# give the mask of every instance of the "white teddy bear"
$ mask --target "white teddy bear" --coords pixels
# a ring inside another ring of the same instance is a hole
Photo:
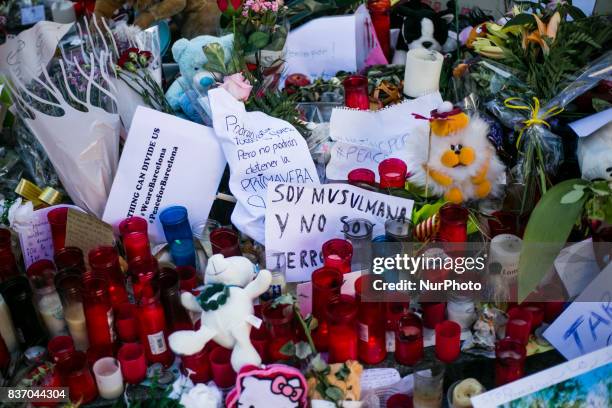
[[[231,362],[233,369],[237,372],[244,366],[248,364],[259,366],[261,362],[261,358],[250,341],[251,324],[248,320],[254,313],[253,301],[268,290],[272,279],[271,273],[263,268],[255,277],[255,267],[247,258],[238,256],[226,258],[218,253],[210,258],[205,273],[205,288],[197,298],[189,292],[183,292],[181,296],[181,302],[186,309],[195,313],[201,312],[201,328],[196,331],[177,331],[169,336],[169,345],[176,354],[189,355],[197,353],[211,340],[228,349],[232,349]]]

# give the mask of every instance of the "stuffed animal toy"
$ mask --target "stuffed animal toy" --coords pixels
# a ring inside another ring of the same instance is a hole
[[[159,1],[153,0],[96,0],[94,12],[96,16],[111,19],[116,11],[126,3],[132,4],[138,13],[133,23],[144,30],[159,21],[174,18],[183,38],[190,39],[203,34],[215,34],[218,28],[218,24],[221,14],[216,2],[212,0],[163,0]]]
[[[207,90],[214,84],[215,80],[213,73],[205,70],[204,65],[209,61],[204,53],[204,47],[213,43],[218,43],[223,47],[226,65],[230,61],[233,49],[233,34],[229,34],[221,37],[209,36],[208,35],[196,37],[191,40],[184,39],[180,39],[173,44],[172,49],[172,54],[175,61],[178,64],[181,76],[174,81],[166,92],[166,99],[171,107],[175,112],[180,113],[192,120],[198,121],[197,108],[193,104],[195,99],[188,94],[189,90],[197,89],[199,96],[206,98]]]
[[[400,31],[392,63],[395,64],[405,64],[407,50],[415,48],[424,48],[437,51],[446,52],[452,52],[456,47],[456,41],[449,37],[449,26],[455,16],[447,11],[437,13],[429,6],[420,2],[420,0],[410,0],[406,2],[401,2],[392,8],[391,23],[392,28],[398,28]]]
[[[237,375],[236,386],[228,395],[226,399],[226,408],[246,408],[250,407],[257,408],[305,408],[307,404],[307,386],[305,378],[298,369],[280,364],[267,365],[264,369],[254,366],[244,366]]]
[[[446,200],[455,203],[460,203],[467,200],[483,198],[495,192],[505,168],[496,155],[495,149],[488,139],[488,125],[484,120],[476,116],[470,117],[460,109],[455,107],[449,102],[444,102],[439,108],[431,112],[431,119],[416,115],[417,118],[428,119],[430,123],[429,130],[418,132],[410,144],[407,160],[408,170],[411,175],[409,181],[424,187],[435,195],[443,195]]]
[[[176,354],[183,355],[195,354],[204,348],[208,341],[213,340],[219,345],[232,350],[231,363],[233,368],[237,373],[245,365],[251,365],[260,366],[261,358],[250,341],[251,320],[258,320],[254,315],[253,301],[268,290],[272,279],[271,273],[264,269],[255,275],[255,267],[247,258],[239,256],[226,258],[222,255],[217,254],[210,257],[205,273],[205,287],[197,298],[189,292],[182,292],[181,301],[186,310],[196,313],[201,313],[201,327],[196,331],[179,331],[172,333],[169,337],[169,345]]]
[[[350,360],[344,363],[335,363],[329,365],[330,370],[326,376],[330,385],[337,387],[343,392],[343,401],[361,401],[361,388],[360,381],[363,371],[363,367],[358,361]],[[321,395],[317,389],[317,381],[315,377],[308,377],[308,395],[311,400],[326,399]]]
[[[577,156],[583,179],[591,180],[600,179],[612,181],[612,121],[606,125],[588,136],[578,138]]]

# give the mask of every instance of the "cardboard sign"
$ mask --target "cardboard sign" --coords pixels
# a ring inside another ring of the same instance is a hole
[[[354,15],[323,17],[313,20],[294,30],[290,31],[287,39],[286,74],[301,73],[313,78],[321,77],[328,79],[336,75],[337,71],[357,72],[370,65],[387,63],[377,39],[373,25],[366,7],[362,5],[356,11]]]
[[[114,236],[112,226],[102,221],[95,217],[83,212],[73,209],[69,209],[67,216],[65,245],[68,247],[77,247],[81,249],[87,262],[89,252],[93,249],[99,246],[114,246]]]
[[[580,295],[551,325],[544,333],[544,337],[566,358],[571,359],[612,344],[612,264],[609,264],[591,283]]]
[[[319,183],[318,175],[306,142],[300,133],[288,122],[269,116],[262,112],[247,112],[243,104],[222,88],[218,88],[208,92],[213,116],[214,129],[230,167],[230,190],[237,199],[237,203],[231,217],[233,224],[241,231],[262,244],[265,240],[264,227],[264,218],[266,210],[266,193],[270,182],[285,182],[303,184]]]
[[[177,117],[144,107],[139,107],[135,113],[102,219],[116,228],[123,219],[130,216],[141,216],[149,222],[149,236],[153,244],[165,242],[165,238],[161,224],[158,220],[159,213],[168,206],[181,205],[187,208],[191,224],[207,219],[219,185],[226,163],[225,159],[212,129]]]
[[[427,121],[414,118],[411,113],[416,113],[428,117],[431,111],[439,106],[442,101],[440,94],[436,92],[377,111],[363,111],[339,108],[334,109],[330,121],[330,136],[335,142],[331,149],[331,157],[326,169],[327,177],[331,180],[346,180],[349,172],[356,168],[367,168],[373,170],[378,176],[378,164],[383,160],[391,157],[405,159],[411,140],[411,135],[417,130],[427,129],[429,125]]]
[[[323,243],[332,238],[344,238],[343,229],[347,220],[354,218],[364,218],[373,223],[373,236],[384,235],[384,222],[389,219],[410,219],[414,202],[411,200],[368,191],[348,184],[330,184],[311,186],[304,186],[286,183],[270,183],[268,190],[266,216],[266,253],[282,252],[286,253],[286,277],[289,282],[304,281],[309,280],[313,271],[322,266],[320,251]]]
[[[610,394],[612,387],[612,345],[602,349],[564,363],[557,365],[471,398],[472,406],[476,408],[515,407],[537,407],[541,406],[554,407],[610,407],[609,403],[612,398]]]

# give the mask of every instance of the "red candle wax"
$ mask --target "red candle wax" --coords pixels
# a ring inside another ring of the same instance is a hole
[[[351,108],[362,110],[369,110],[368,79],[362,75],[349,75],[343,82],[345,97],[345,106]]]
[[[322,252],[324,260],[324,266],[330,268],[336,269],[342,273],[349,273],[351,270],[351,263],[353,251],[352,245],[349,240],[339,239],[331,239],[324,243],[322,247]]]
[[[404,188],[407,174],[407,167],[405,162],[400,159],[394,158],[389,158],[380,162],[378,166],[380,181],[380,188]]]
[[[395,358],[398,363],[405,365],[413,365],[419,362],[423,357],[424,348],[423,339],[423,325],[421,320],[417,315],[410,313],[400,318],[395,333]]]
[[[210,360],[210,354],[212,347],[212,343],[208,343],[202,350],[197,353],[190,355],[185,355],[181,356],[181,366],[183,374],[187,376],[195,383],[206,383],[211,380],[212,376]]]
[[[139,343],[126,343],[118,350],[117,358],[120,363],[123,376],[125,381],[130,384],[137,384],[144,380],[146,376],[146,363],[144,353],[144,348]]]
[[[356,323],[357,311],[357,305],[353,297],[346,295],[340,295],[329,302],[326,310],[329,327],[329,355],[328,359],[330,363],[337,363],[344,362],[348,360],[356,360],[358,357],[358,336]]]
[[[137,308],[137,313],[139,328],[140,340],[144,347],[145,351],[145,355],[149,363],[160,363],[167,367],[171,365],[174,359],[174,356],[168,345],[166,329],[166,321],[162,304],[159,300],[159,295],[157,294],[151,297],[144,297],[140,299]]]
[[[66,229],[68,209],[67,207],[63,207],[59,208],[55,208],[47,213],[47,218],[50,226],[52,237],[54,252],[58,252],[65,247],[65,243]]]
[[[437,325],[435,329],[435,350],[437,358],[443,362],[450,363],[457,359],[460,353],[460,342],[461,326],[455,322],[447,320]]]
[[[367,293],[372,290],[371,281],[377,277],[374,275],[361,275],[355,282],[355,295],[358,308],[358,327],[359,331],[358,354],[360,361],[369,364],[377,364],[386,358],[386,334],[385,330],[386,320],[382,317],[385,316],[386,307],[385,303],[368,301]]]
[[[508,320],[506,324],[506,336],[519,341],[524,344],[527,344],[531,331],[532,313],[525,309],[518,307],[514,307],[508,311]]]
[[[89,342],[91,347],[101,350],[105,353],[112,351],[115,335],[113,328],[114,317],[108,293],[106,280],[87,271],[82,277],[83,287],[83,294],[84,312],[85,316]]]
[[[496,347],[495,374],[495,382],[497,387],[519,379],[523,377],[524,373],[524,368],[526,356],[526,348],[524,344],[516,340],[510,338],[506,338],[497,342]]]

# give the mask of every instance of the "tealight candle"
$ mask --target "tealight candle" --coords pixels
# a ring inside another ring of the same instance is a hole
[[[436,51],[418,48],[407,51],[404,79],[404,84],[403,93],[408,96],[414,98],[438,91],[441,72],[444,58],[442,54]]]
[[[123,379],[119,363],[115,358],[109,357],[104,357],[95,362],[93,366],[93,371],[100,396],[105,399],[110,400],[116,399],[122,395],[124,390]]]

